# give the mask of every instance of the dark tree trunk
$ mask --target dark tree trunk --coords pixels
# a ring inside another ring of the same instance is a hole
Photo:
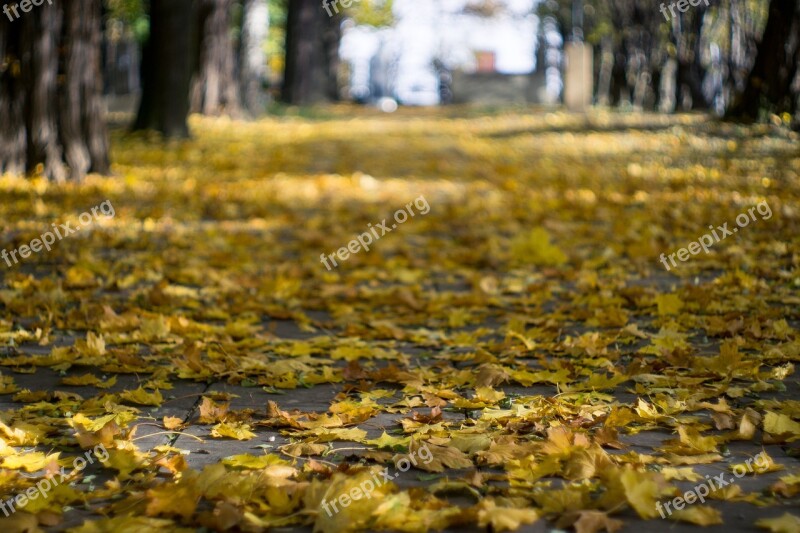
[[[263,113],[266,103],[264,88],[267,75],[266,60],[262,45],[267,36],[269,25],[268,3],[264,0],[244,0],[241,38],[239,50],[239,80],[243,107],[252,115],[258,115]]]
[[[341,36],[340,24],[341,20],[339,15],[330,16],[320,6],[317,0],[292,0],[289,4],[286,33],[286,59],[281,99],[286,103],[297,105],[307,105],[321,102],[338,100],[337,74],[338,66],[338,49]]]
[[[186,21],[193,21],[193,0],[151,0],[150,34],[143,51],[142,72],[142,97],[134,126],[135,130],[155,130],[170,138],[185,138],[189,136],[187,120],[189,109],[189,91],[192,67],[192,24]]]
[[[67,164],[73,172],[78,171],[80,175],[90,171],[101,173],[107,173],[109,169],[108,153],[109,149],[108,137],[103,117],[102,80],[99,74],[101,62],[101,0],[65,0],[66,54],[65,86],[62,92],[62,103],[61,128],[64,135],[65,156]],[[93,69],[82,68],[84,64],[95,65]]]
[[[703,78],[705,74],[705,70],[701,63],[700,40],[706,8],[702,3],[683,16],[672,18],[672,36],[677,52],[677,64],[675,85],[677,92],[676,103],[678,107],[686,107],[685,102],[691,102],[688,108],[694,110],[703,110],[708,109],[708,103],[703,92]]]
[[[598,105],[607,106],[610,104],[611,100],[612,75],[614,66],[614,45],[612,36],[603,36],[599,53],[597,84],[596,100]]]
[[[611,102],[612,106],[619,106],[625,100],[629,101],[630,93],[626,94],[627,88],[625,66],[627,59],[621,48],[615,55],[615,60],[612,66],[612,75]]]
[[[233,0],[199,0],[199,65],[192,84],[191,111],[208,115],[224,115],[236,116],[240,115],[239,89],[235,73],[235,54],[233,42],[230,34]]]
[[[21,75],[22,37],[22,23],[9,21],[3,15],[0,19],[0,114],[3,118],[0,122],[0,173],[23,174],[26,168],[26,138],[27,130],[25,124],[24,108],[26,100],[26,92]]]
[[[17,20],[0,22],[0,108],[4,115],[0,135],[0,170],[18,173],[24,172],[41,174],[54,181],[79,180],[89,172],[106,173],[109,169],[107,132],[103,113],[100,57],[101,11],[100,0],[65,0],[58,3],[36,6]]]
[[[736,97],[733,105],[726,114],[726,118],[740,120],[747,122],[758,119],[760,109],[765,106],[770,112],[779,113],[787,111],[793,112],[797,106],[791,89],[798,67],[797,63],[800,56],[800,12],[798,8],[798,0],[771,0],[768,19],[761,41],[758,46],[755,63],[748,77],[744,91]]]

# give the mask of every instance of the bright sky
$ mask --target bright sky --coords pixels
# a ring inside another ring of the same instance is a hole
[[[532,13],[536,0],[499,0],[507,8],[504,13],[490,19],[462,13],[468,0],[395,0],[394,9],[396,26],[388,30],[377,30],[370,28],[353,28],[345,32],[341,50],[342,57],[353,64],[353,86],[368,86],[370,71],[369,61],[380,48],[396,61],[395,87],[398,93],[414,90],[434,92],[438,91],[438,81],[431,66],[434,59],[438,57],[450,68],[471,71],[475,69],[475,51],[495,52],[495,64],[498,71],[506,74],[529,73],[534,69],[537,26],[538,20]]]

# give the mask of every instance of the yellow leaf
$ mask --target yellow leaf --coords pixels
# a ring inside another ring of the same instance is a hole
[[[327,442],[339,440],[342,441],[346,441],[363,442],[363,439],[367,436],[367,431],[357,428],[323,428],[319,427],[308,431],[308,434],[316,435],[318,442]]]
[[[388,495],[377,509],[372,514],[375,520],[372,530],[379,531],[394,531],[417,532],[439,531],[447,529],[451,524],[451,520],[461,515],[461,510],[456,507],[441,507],[432,502],[431,508],[419,508],[419,504],[415,505],[407,491],[403,493]]]
[[[800,517],[787,513],[785,513],[779,517],[767,519],[760,519],[755,523],[758,527],[769,530],[772,533],[797,533],[800,529]]]
[[[576,533],[597,533],[605,531],[609,533],[614,533],[620,529],[624,525],[622,521],[610,518],[607,513],[599,511],[589,510],[585,510],[578,513],[578,519],[572,525],[575,529]]]
[[[653,473],[637,471],[628,467],[620,476],[620,480],[624,488],[627,501],[634,508],[641,518],[648,519],[655,518],[659,514],[656,509],[656,503],[661,491]]]
[[[183,425],[183,420],[177,417],[164,416],[162,422],[166,430],[172,430],[181,428]]]
[[[105,341],[102,335],[97,335],[91,331],[87,331],[86,345],[87,351],[89,355],[100,356],[104,355],[106,352],[106,346]]]
[[[393,437],[389,435],[384,431],[378,439],[367,440],[363,443],[376,446],[379,448],[387,448],[393,450],[399,447],[404,448],[408,446],[411,440],[411,436],[401,437]]]
[[[377,469],[362,471],[354,475],[348,475],[338,472],[331,478],[330,482],[324,490],[317,488],[312,491],[313,497],[317,501],[310,504],[318,509],[317,516],[314,526],[314,531],[324,533],[336,533],[361,529],[368,529],[374,513],[379,514],[378,510],[385,497],[395,491],[395,485],[390,482],[384,482]]]
[[[248,454],[242,454],[233,456],[223,459],[222,463],[228,466],[246,469],[260,470],[274,465],[287,466],[292,467],[289,462],[274,454],[268,454],[260,456],[256,456]]]
[[[518,530],[522,525],[528,525],[536,522],[539,518],[539,514],[535,509],[531,508],[522,509],[518,508],[500,507],[491,499],[484,499],[478,505],[478,525],[482,528],[486,528],[490,526],[492,531],[498,532]]]
[[[417,468],[431,472],[442,472],[447,468],[453,468],[457,469],[474,467],[474,465],[467,455],[454,447],[446,446],[440,446],[429,443],[424,444],[429,450],[428,454],[434,458],[426,462],[418,462]]]
[[[119,479],[123,481],[129,478],[131,473],[139,469],[146,467],[148,463],[148,459],[147,455],[131,450],[122,450],[112,449],[107,451],[108,459],[103,461],[104,466],[112,468],[119,472]]]
[[[167,530],[174,533],[195,533],[197,528],[186,528],[177,526],[173,521],[166,519],[161,519],[138,516],[120,516],[112,518],[107,518],[98,520],[86,521],[80,526],[69,529],[69,533],[160,533]]]
[[[511,243],[511,254],[513,259],[518,263],[545,266],[557,266],[563,264],[567,261],[567,256],[556,246],[550,243],[551,239],[549,234],[544,228],[538,227],[525,234],[521,234],[514,238]]]
[[[42,452],[32,452],[24,454],[12,455],[4,458],[0,467],[16,470],[22,469],[27,472],[35,472],[43,469],[51,463],[58,461],[59,453],[48,455]]]
[[[160,392],[157,389],[153,392],[148,392],[140,386],[138,389],[131,391],[122,391],[119,395],[121,401],[139,405],[152,406],[160,406],[163,402],[163,398]]]
[[[69,376],[62,378],[61,383],[65,385],[74,386],[94,386],[103,389],[107,389],[116,384],[117,378],[115,375],[105,381],[92,374],[86,374],[82,376]]]
[[[178,483],[170,483],[166,482],[155,488],[146,491],[147,503],[146,512],[148,516],[179,516],[186,520],[194,514],[201,496],[201,488],[194,482],[198,474],[190,475],[185,474]]]
[[[222,422],[211,428],[211,436],[218,438],[229,438],[239,440],[248,440],[253,438],[257,435],[251,431],[249,425],[235,422],[228,423]]]
[[[720,511],[711,507],[702,505],[692,505],[681,510],[675,510],[670,516],[670,518],[702,526],[714,525],[723,523],[722,517]]]
[[[790,417],[786,415],[768,411],[764,418],[764,431],[774,436],[786,438],[786,442],[791,442],[800,438],[800,423],[793,421]]]
[[[660,294],[655,297],[658,307],[658,312],[659,316],[675,315],[679,314],[683,306],[683,304],[679,297],[675,294]]]

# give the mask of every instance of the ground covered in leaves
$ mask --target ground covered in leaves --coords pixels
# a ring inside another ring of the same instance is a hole
[[[0,249],[14,250],[61,224],[108,200],[115,211],[15,264],[0,263],[0,482],[2,531],[254,531],[289,528],[334,532],[347,530],[636,531],[743,530],[800,531],[800,388],[794,368],[800,357],[800,157],[798,137],[774,125],[747,128],[717,123],[700,116],[572,115],[524,111],[404,110],[392,116],[335,108],[303,117],[286,115],[254,123],[193,119],[194,140],[166,145],[145,136],[114,133],[115,176],[64,186],[6,176],[0,180]],[[321,261],[410,204],[416,214],[329,271]],[[726,223],[737,231],[667,271],[660,260]],[[741,229],[733,221],[759,204],[768,206]],[[706,486],[704,501],[687,502],[711,478],[729,481]]]

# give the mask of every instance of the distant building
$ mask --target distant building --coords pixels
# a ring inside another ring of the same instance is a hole
[[[471,2],[467,0],[395,0],[394,13],[396,22],[395,27],[379,30],[356,27],[346,29],[342,47],[342,58],[351,63],[351,91],[361,100],[374,100],[388,95],[407,105],[437,105],[443,101],[486,103],[528,103],[552,100],[552,89],[548,93],[544,68],[536,73],[538,18],[532,13],[536,0],[498,0],[495,4],[500,7],[494,14],[478,13],[470,9]]]

